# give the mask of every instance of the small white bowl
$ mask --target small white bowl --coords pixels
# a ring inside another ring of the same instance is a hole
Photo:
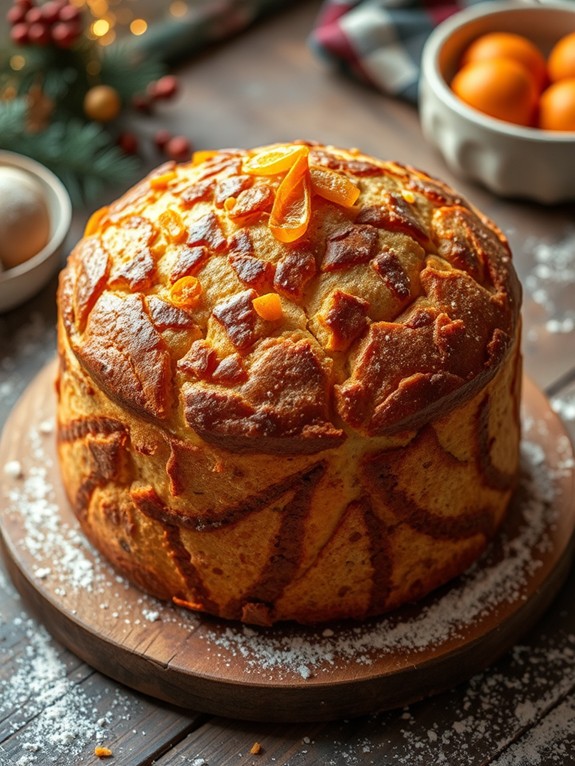
[[[545,56],[559,38],[575,30],[575,4],[568,1],[505,0],[498,2],[483,2],[456,13],[436,27],[428,39],[423,49],[419,96],[420,121],[425,138],[438,149],[453,172],[479,182],[500,196],[530,199],[549,204],[575,199],[575,133],[546,131],[518,126],[489,117],[468,106],[453,93],[449,85],[464,49],[478,36],[493,31],[515,32],[528,37],[539,46]]]
[[[0,272],[0,313],[15,307],[34,295],[47,283],[60,264],[60,258],[66,237],[70,229],[72,214],[72,207],[69,195],[62,183],[54,174],[41,164],[30,158],[12,152],[0,151],[0,166],[15,168],[28,172],[40,183],[45,193],[51,221],[51,236],[45,247],[28,260],[10,269]]]

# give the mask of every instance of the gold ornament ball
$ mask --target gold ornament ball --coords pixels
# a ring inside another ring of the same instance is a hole
[[[108,122],[114,119],[119,115],[121,108],[121,100],[119,94],[113,87],[106,85],[98,85],[93,87],[85,94],[84,103],[84,112],[89,119],[99,122]]]

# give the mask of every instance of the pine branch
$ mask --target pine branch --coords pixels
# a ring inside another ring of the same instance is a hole
[[[0,101],[0,148],[9,150],[12,142],[24,132],[27,107],[26,98],[19,97],[11,100]]]
[[[167,72],[164,66],[156,57],[150,55],[146,56],[139,53],[126,43],[121,42],[103,50],[101,60],[100,81],[116,89],[124,103],[129,103],[134,96],[145,93],[147,86],[152,82],[158,79]]]
[[[59,122],[53,123],[40,133],[32,134],[23,132],[13,135],[12,140],[7,140],[6,135],[0,131],[0,144],[3,148],[29,156],[51,169],[62,181],[67,188],[74,203],[83,204],[92,199],[106,186],[112,184],[120,185],[132,181],[139,169],[138,160],[134,157],[125,155],[112,141],[106,132],[96,124],[71,121],[67,123]]]

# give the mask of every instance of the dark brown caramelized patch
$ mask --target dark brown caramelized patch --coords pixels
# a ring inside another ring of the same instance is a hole
[[[206,179],[192,184],[185,188],[179,195],[179,204],[185,208],[191,208],[197,203],[203,201],[209,201],[212,197],[214,186],[214,179]]]
[[[173,246],[174,254],[174,264],[170,274],[170,282],[174,283],[179,279],[185,276],[193,276],[197,274],[205,264],[209,257],[209,250],[204,245],[193,246],[180,244]]]
[[[346,270],[354,266],[369,262],[374,255],[378,244],[378,232],[373,226],[349,224],[329,235],[326,242],[326,249],[321,268],[326,271]]]
[[[247,175],[238,175],[224,178],[218,182],[215,188],[214,198],[215,206],[222,207],[227,199],[231,198],[235,198],[243,191],[251,187],[254,182],[254,177]]]
[[[146,303],[150,317],[154,325],[159,331],[168,330],[183,330],[190,329],[196,326],[194,321],[187,312],[162,299],[154,295],[145,297]]]
[[[356,223],[370,224],[375,227],[389,231],[403,233],[411,237],[423,245],[427,245],[429,241],[428,233],[415,208],[406,201],[401,195],[385,192],[382,196],[381,204],[364,207],[359,213],[356,219]]]
[[[191,224],[188,230],[188,234],[187,245],[204,245],[216,252],[220,252],[225,249],[227,242],[220,225],[219,220],[216,214],[212,212],[209,212]]]
[[[143,298],[139,295],[129,295],[122,297],[105,291],[97,301],[88,319],[86,331],[76,350],[81,362],[91,375],[113,400],[120,400],[124,406],[162,419],[166,414],[168,402],[168,386],[170,378],[170,356],[161,337],[152,323],[143,305]]]
[[[328,349],[332,351],[344,351],[349,348],[352,342],[362,334],[367,326],[368,320],[369,302],[340,290],[336,290],[331,296],[327,313],[323,316],[319,316],[320,321],[327,327],[331,335]]]
[[[233,252],[229,254],[229,262],[236,273],[240,281],[245,285],[259,292],[265,291],[272,283],[274,272],[273,265],[270,263],[250,255],[239,254]]]
[[[404,301],[408,299],[411,293],[411,285],[409,277],[404,268],[396,252],[390,248],[383,248],[372,261],[371,265],[374,270],[383,281],[392,294],[400,301]]]
[[[462,384],[465,380],[457,352],[466,339],[458,324],[452,329],[450,320],[435,310],[433,323],[415,327],[389,322],[379,322],[371,324],[352,369],[352,375],[341,385],[335,387],[338,411],[346,423],[371,435],[390,433],[404,421],[418,414],[424,417],[431,404],[440,400]],[[437,337],[450,332],[454,334],[452,341],[441,346],[436,343]]]
[[[232,451],[291,452],[310,453],[336,445],[345,437],[329,420],[329,378],[315,351],[307,340],[297,341],[269,341],[267,347],[260,348],[261,353],[251,367],[247,381],[234,390],[224,391],[201,384],[184,384],[185,413],[188,423],[208,441],[223,445]]]
[[[79,331],[83,332],[90,312],[98,298],[106,286],[110,267],[110,258],[102,246],[98,237],[89,237],[80,242],[73,256],[73,262],[75,269],[75,279],[73,289],[73,304],[75,320]]]
[[[152,223],[147,219],[141,216],[131,216],[122,220],[114,229],[114,255],[110,272],[109,284],[113,286],[124,287],[137,291],[149,288],[152,284],[156,269],[156,264],[150,247],[157,236],[157,231]]]
[[[271,187],[266,184],[260,184],[242,191],[236,199],[235,203],[228,212],[229,218],[238,225],[244,225],[247,223],[253,223],[260,217],[271,210],[274,200],[274,193]]]
[[[306,285],[315,275],[317,271],[316,261],[312,252],[308,249],[300,247],[284,255],[275,266],[274,289],[291,300],[298,301],[302,299]]]
[[[202,338],[192,343],[186,355],[179,360],[177,364],[179,370],[187,374],[192,375],[201,380],[211,380],[212,374],[218,363],[218,358],[216,353],[212,346]]]
[[[252,300],[258,296],[254,290],[248,289],[217,302],[212,311],[214,317],[224,328],[235,347],[240,350],[246,350],[256,341],[256,325],[257,315],[253,307]]]

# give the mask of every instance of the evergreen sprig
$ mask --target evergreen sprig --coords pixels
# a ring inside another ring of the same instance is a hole
[[[94,198],[109,184],[123,185],[134,179],[139,168],[139,162],[135,157],[124,154],[115,144],[107,131],[95,123],[76,120],[54,121],[39,133],[28,133],[24,128],[26,108],[23,98],[0,104],[0,148],[32,157],[53,171],[66,186],[74,203],[83,204]]]
[[[67,187],[74,203],[83,204],[99,194],[107,184],[125,185],[134,178],[140,166],[138,158],[126,154],[117,146],[114,128],[90,121],[83,112],[84,98],[91,87],[101,84],[109,85],[116,90],[124,107],[128,107],[135,97],[146,93],[149,84],[160,78],[167,70],[157,57],[140,53],[122,42],[104,48],[84,37],[70,49],[29,45],[24,48],[9,45],[0,47],[0,148],[29,156],[51,169]],[[31,131],[29,118],[30,94],[38,89],[50,105],[49,118],[41,130]],[[18,68],[14,69],[11,62],[16,54],[21,60]],[[12,91],[12,98],[1,98],[3,92]]]

